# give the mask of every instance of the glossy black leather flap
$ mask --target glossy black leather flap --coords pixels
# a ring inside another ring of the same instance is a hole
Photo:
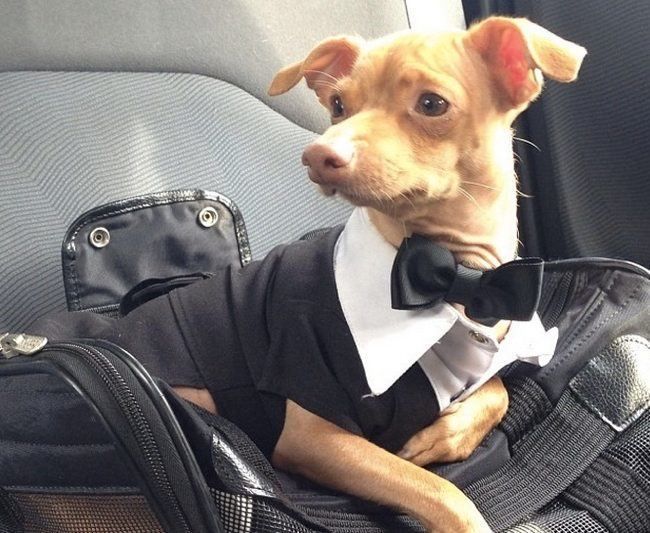
[[[116,202],[99,207],[85,213],[72,224],[65,237],[62,254],[65,290],[69,310],[92,310],[102,312],[117,312],[120,301],[127,292],[142,281],[153,278],[161,279],[184,275],[190,272],[211,272],[229,265],[242,266],[250,261],[251,254],[243,218],[234,203],[223,195],[199,190],[158,193]]]

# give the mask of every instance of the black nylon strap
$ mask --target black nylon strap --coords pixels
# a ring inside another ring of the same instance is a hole
[[[571,392],[566,392],[546,419],[534,429],[518,448],[516,455],[495,473],[469,486],[465,491],[483,514],[489,525],[496,530],[503,530],[550,502],[576,480],[585,469],[612,441],[616,433],[582,406],[578,398]]]
[[[520,377],[513,380],[505,380],[509,398],[508,414],[503,420],[500,427],[507,437],[509,442],[515,443],[521,440],[524,436],[535,428],[552,410],[553,406],[540,386],[533,380],[527,377]]]

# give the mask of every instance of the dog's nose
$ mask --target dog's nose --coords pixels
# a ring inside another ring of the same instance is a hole
[[[354,156],[354,149],[351,143],[347,142],[334,142],[330,143],[314,142],[303,151],[302,161],[304,165],[310,167],[309,177],[317,183],[334,183],[344,179],[347,174],[348,167]]]

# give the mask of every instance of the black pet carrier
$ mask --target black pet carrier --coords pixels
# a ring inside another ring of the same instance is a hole
[[[225,419],[208,413],[178,398],[167,384],[149,375],[132,352],[100,339],[68,338],[50,343],[28,332],[6,334],[0,341],[0,532],[78,533],[211,532],[412,532],[424,530],[414,519],[379,506],[327,490],[301,478],[274,470],[244,432]],[[546,263],[540,314],[545,327],[559,327],[560,337],[554,360],[544,368],[515,362],[502,374],[511,398],[507,415],[468,460],[458,463],[429,467],[460,486],[479,508],[495,531],[527,532],[650,532],[650,272],[636,264],[606,259],[580,259]],[[236,207],[224,197],[194,190],[131,200],[88,213],[75,224],[63,246],[66,281],[70,307],[119,315],[119,302],[130,307],[209,274],[216,266],[248,262],[245,228]],[[166,256],[156,247],[139,247],[149,261],[129,262],[127,253],[150,228],[173,235],[174,253]],[[197,212],[212,230],[213,244],[194,248],[187,232],[196,231]],[[99,262],[89,254],[108,234],[114,247]],[[146,282],[124,300],[125,292],[148,277],[158,280]],[[99,227],[106,232],[97,243],[89,236]],[[180,265],[173,257],[194,257],[192,263]],[[161,220],[174,220],[171,228]]]

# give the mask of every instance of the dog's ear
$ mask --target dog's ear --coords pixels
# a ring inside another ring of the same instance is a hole
[[[272,96],[278,95],[286,92],[296,85],[304,77],[309,87],[314,90],[321,100],[326,100],[328,95],[334,90],[336,81],[350,73],[358,57],[364,41],[356,37],[339,36],[327,39],[318,44],[308,55],[305,59],[281,69],[275,76],[268,90],[268,94]]]
[[[529,20],[501,17],[491,17],[470,28],[467,37],[471,46],[478,50],[503,91],[508,107],[518,107],[533,100],[541,91],[543,80],[541,73],[559,82],[570,82],[575,80],[583,59],[587,52],[583,47],[565,40]]]

